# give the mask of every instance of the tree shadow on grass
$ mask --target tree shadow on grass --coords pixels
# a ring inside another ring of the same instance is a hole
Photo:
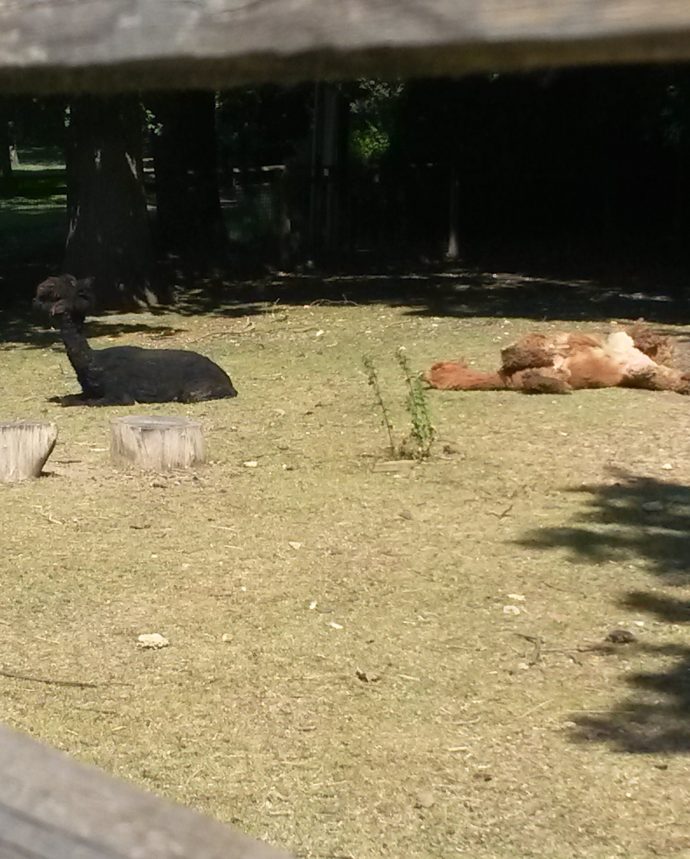
[[[5,307],[0,306],[0,351],[21,348],[46,348],[62,342],[60,332],[50,326],[50,321],[46,316],[35,311],[30,301],[25,300]],[[117,337],[121,335],[139,333],[159,336],[163,338],[182,332],[184,329],[162,324],[158,324],[143,318],[132,318],[131,321],[105,316],[87,319],[85,334],[90,341],[103,337]]]
[[[523,545],[540,548],[570,548],[573,560],[599,563],[608,561],[641,560],[650,571],[672,585],[690,585],[690,487],[677,483],[632,475],[620,469],[610,469],[612,482],[596,486],[575,487],[567,491],[588,496],[586,508],[571,526],[536,530],[521,541]]]
[[[15,318],[0,312],[0,351],[13,350],[17,348],[46,348],[62,343],[60,332],[25,318]],[[89,320],[85,331],[87,338],[90,342],[102,337],[117,337],[128,334],[144,334],[153,335],[164,338],[181,332],[185,329],[164,325],[152,325],[143,321],[139,323],[135,322],[109,321],[106,317],[96,320]],[[98,342],[92,345],[99,346]]]
[[[377,304],[403,308],[411,316],[470,318],[478,317],[523,318],[536,320],[601,321],[644,318],[654,324],[677,324],[690,321],[690,294],[687,290],[689,262],[662,252],[641,251],[639,246],[599,247],[595,241],[568,242],[574,246],[565,254],[560,243],[547,240],[502,245],[477,239],[473,253],[456,262],[402,248],[384,254],[357,252],[320,265],[304,264],[291,271],[274,270],[259,258],[244,259],[235,255],[227,266],[220,265],[210,274],[186,268],[180,261],[171,260],[162,265],[164,276],[178,285],[180,312],[225,314],[242,306],[256,310],[276,304],[291,306],[317,303],[367,306]]]
[[[687,293],[677,285],[686,282],[685,269],[658,272],[653,270],[628,276],[620,269],[602,269],[593,264],[568,265],[564,263],[537,264],[533,259],[487,256],[461,265],[441,261],[398,258],[388,262],[364,257],[330,270],[305,269],[291,273],[271,271],[264,265],[243,269],[235,260],[209,274],[180,270],[167,261],[159,261],[155,277],[176,296],[172,307],[148,308],[150,315],[171,311],[185,316],[210,315],[227,318],[255,316],[283,307],[314,305],[384,305],[402,309],[409,316],[429,317],[534,319],[535,324],[547,321],[608,323],[610,319],[634,320],[642,317],[652,324],[675,325],[690,322],[690,304]],[[40,345],[45,341],[31,317],[29,303],[39,282],[60,269],[60,248],[51,246],[25,257],[0,260],[0,340]]]
[[[615,318],[634,320],[643,317],[653,323],[680,323],[690,318],[690,313],[684,303],[655,284],[625,291],[618,285],[609,285],[601,279],[551,275],[533,275],[517,269],[495,272],[490,269],[416,263],[408,267],[401,264],[349,272],[276,274],[237,282],[221,273],[215,278],[196,279],[195,287],[184,290],[176,310],[188,314],[211,313],[222,315],[261,312],[261,308],[277,304],[288,306],[312,304],[359,305],[385,304],[394,307],[404,307],[410,316],[470,318],[478,317],[527,318],[536,320],[605,321]]]
[[[571,527],[542,529],[528,535],[520,544],[534,548],[569,548],[574,559],[594,562],[635,560],[640,562],[668,588],[690,586],[690,486],[636,476],[616,469],[613,484],[573,489],[589,495],[588,507]],[[616,750],[632,753],[690,753],[690,645],[639,643],[635,651],[660,666],[650,671],[633,673],[625,678],[631,689],[629,696],[605,714],[574,715],[573,739],[580,742],[594,741],[607,743]],[[690,624],[690,599],[655,590],[631,591],[621,597],[619,605],[631,611],[646,613],[674,626]]]

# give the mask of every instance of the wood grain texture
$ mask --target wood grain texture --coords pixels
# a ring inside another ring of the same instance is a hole
[[[241,835],[221,824],[189,810],[172,805],[92,768],[77,763],[60,753],[0,726],[0,859],[288,859],[286,854]]]
[[[280,81],[372,75],[446,74],[482,70],[619,61],[648,61],[690,58],[690,4],[685,0],[409,0],[0,0],[0,87],[22,91],[99,90],[222,86],[267,80]]]
[[[126,467],[133,466],[144,470],[163,471],[178,469],[188,469],[205,461],[205,448],[201,422],[177,416],[139,416],[129,415],[112,419],[110,450],[113,463]]]
[[[39,476],[47,460],[55,447],[58,432],[55,424],[51,422],[21,420],[0,423],[0,482],[16,482]]]

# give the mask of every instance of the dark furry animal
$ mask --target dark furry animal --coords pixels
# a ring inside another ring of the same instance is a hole
[[[191,351],[118,346],[97,350],[91,348],[83,332],[85,318],[94,305],[90,279],[80,281],[68,274],[46,279],[37,288],[34,306],[50,315],[54,324],[60,331],[70,361],[84,393],[75,400],[87,405],[112,405],[177,401],[187,403],[215,399],[235,397],[237,393],[228,375],[210,359]],[[66,404],[75,398],[65,398]]]

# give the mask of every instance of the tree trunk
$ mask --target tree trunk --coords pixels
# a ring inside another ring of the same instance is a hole
[[[121,466],[134,466],[147,470],[164,471],[176,469],[185,469],[203,463],[205,459],[204,441],[201,425],[198,421],[172,416],[126,416],[113,419],[111,423],[111,458],[114,463]]]
[[[55,423],[35,421],[14,421],[0,423],[0,482],[15,482],[39,476],[45,463],[53,450],[57,439],[57,428]]]
[[[449,225],[446,258],[450,260],[458,260],[460,253],[459,228],[458,229],[459,211],[459,180],[457,167],[453,165],[450,171],[449,194]]]
[[[179,252],[197,262],[208,263],[223,257],[227,249],[227,237],[223,219],[218,186],[215,111],[215,93],[193,91],[170,94],[159,94],[151,98],[150,104],[159,125],[153,137],[153,151],[156,180],[157,217],[158,237],[163,248]]]
[[[130,309],[143,304],[155,304],[167,296],[152,286],[153,250],[143,182],[142,157],[142,114],[138,97],[126,95],[106,97],[88,95],[77,98],[71,103],[67,150],[67,198],[69,221],[64,270],[78,277],[93,276],[98,309]]]
[[[12,165],[11,148],[13,143],[10,132],[10,115],[5,103],[0,104],[0,192],[5,193],[10,193],[12,184]]]
[[[336,255],[341,249],[341,243],[346,230],[344,225],[349,105],[337,85],[329,83],[316,83],[315,89],[314,113],[312,135],[312,168],[310,206],[310,245],[315,256],[326,254],[330,256]]]

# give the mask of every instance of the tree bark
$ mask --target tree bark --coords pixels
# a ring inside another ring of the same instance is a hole
[[[341,248],[341,243],[346,231],[344,222],[347,158],[349,104],[336,84],[319,82],[315,85],[314,112],[312,135],[312,169],[310,203],[310,246],[314,256],[336,256]]]
[[[459,183],[458,170],[456,165],[452,165],[450,170],[449,193],[449,225],[446,258],[450,260],[457,260],[460,255],[460,246],[458,220],[459,218]]]
[[[64,264],[64,270],[78,277],[93,276],[98,309],[132,309],[137,306],[155,304],[166,297],[162,290],[154,288],[152,280],[153,250],[143,182],[142,157],[142,116],[140,103],[137,96],[89,96],[78,97],[71,102],[67,149],[67,198],[69,225]]]
[[[203,265],[218,260],[227,251],[227,236],[223,219],[218,186],[215,96],[213,92],[193,91],[153,96],[149,102],[158,124],[153,136],[153,151],[156,180],[157,219],[158,239],[165,250],[177,251]]]
[[[37,421],[13,421],[0,423],[0,482],[16,482],[39,476],[56,443],[58,429],[54,423]]]
[[[13,141],[10,132],[10,113],[5,102],[0,103],[0,192],[7,193],[11,190],[12,182],[12,165],[11,149]]]
[[[188,468],[205,462],[204,440],[200,422],[184,418],[169,416],[126,416],[111,420],[111,458],[114,463],[121,466],[133,466],[146,470],[163,471]]]

